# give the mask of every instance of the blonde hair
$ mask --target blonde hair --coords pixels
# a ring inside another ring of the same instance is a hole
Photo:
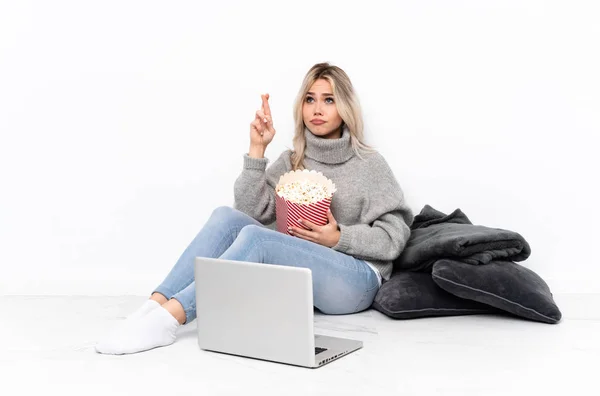
[[[376,150],[363,142],[363,121],[361,107],[349,77],[341,68],[326,62],[315,64],[306,74],[294,103],[294,118],[295,130],[293,140],[294,149],[291,156],[292,170],[305,169],[304,160],[304,154],[306,146],[306,141],[304,133],[305,129],[302,107],[307,93],[314,82],[320,79],[328,80],[332,88],[337,110],[343,121],[342,128],[346,125],[349,131],[351,144],[357,156],[362,159],[361,153],[376,152]]]

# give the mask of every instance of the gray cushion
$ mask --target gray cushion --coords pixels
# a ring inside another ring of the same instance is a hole
[[[559,322],[561,318],[561,313],[555,302],[548,286],[543,279],[531,270],[511,261],[492,261],[488,264],[475,266],[454,260],[442,259],[434,263],[432,275],[434,282],[443,289],[459,297],[476,301],[531,320],[553,324]]]
[[[430,273],[402,272],[395,272],[390,279],[381,286],[374,300],[372,307],[386,315],[396,319],[408,319],[435,316],[443,316],[477,314],[499,312],[493,308],[477,302],[457,297],[445,291],[434,283]]]

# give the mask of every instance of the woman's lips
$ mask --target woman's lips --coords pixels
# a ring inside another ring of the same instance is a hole
[[[325,121],[321,120],[313,120],[310,122],[316,125],[321,125],[325,123]]]

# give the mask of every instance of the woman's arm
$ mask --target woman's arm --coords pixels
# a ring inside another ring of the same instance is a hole
[[[405,220],[408,216],[405,210],[396,209],[386,213],[380,216],[372,225],[366,224],[347,225],[339,224],[340,232],[340,239],[337,245],[331,248],[360,259],[369,260],[381,260],[383,261],[394,260],[400,255],[410,237],[411,231]]]
[[[268,158],[253,158],[250,153],[244,154],[243,168],[241,173],[234,183],[234,208],[243,212],[255,219],[264,225],[268,225],[276,221],[275,198],[275,188],[280,176],[287,171],[287,165],[285,160],[286,154],[289,158],[289,149],[281,154],[279,158],[270,166],[267,169]]]
[[[382,156],[376,156],[369,165],[369,174],[378,176],[359,181],[363,191],[368,195],[366,200],[368,207],[364,208],[360,224],[346,225],[338,223],[340,230],[340,240],[332,249],[366,260],[394,260],[401,254],[411,234],[410,226],[415,218],[412,211],[405,201],[403,192],[388,164]]]

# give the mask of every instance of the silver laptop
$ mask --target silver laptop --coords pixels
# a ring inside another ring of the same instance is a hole
[[[213,258],[195,257],[195,275],[198,342],[201,349],[299,366],[317,368],[363,347],[362,341],[314,334],[312,276],[311,269],[259,263],[236,261]]]

